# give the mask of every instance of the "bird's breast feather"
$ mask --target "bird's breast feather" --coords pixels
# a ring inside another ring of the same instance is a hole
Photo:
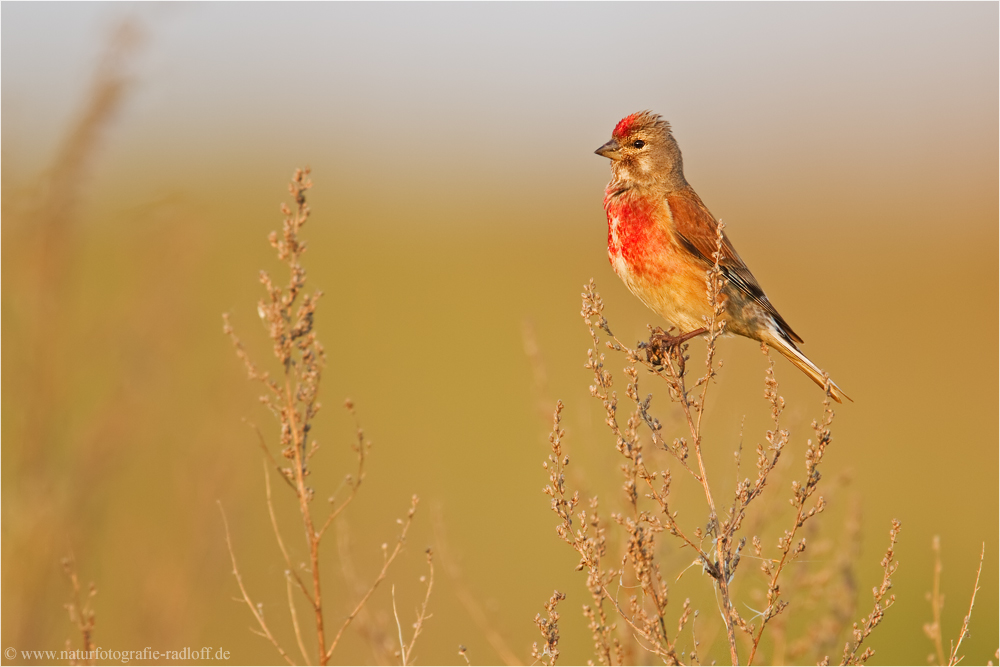
[[[662,279],[666,274],[676,272],[678,259],[677,248],[669,223],[669,210],[662,200],[622,196],[606,202],[608,225],[608,247],[609,259],[619,276],[652,280]]]

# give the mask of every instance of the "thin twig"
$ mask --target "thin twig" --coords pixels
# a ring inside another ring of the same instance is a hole
[[[952,666],[957,665],[964,657],[958,657],[958,652],[961,645],[965,638],[969,636],[969,626],[976,595],[979,590],[979,584],[985,553],[985,544],[984,542],[981,551],[980,561],[968,612],[963,619],[963,624],[957,642],[953,643],[952,648],[947,665]]]
[[[290,612],[297,643],[306,664],[310,662],[303,640],[298,620],[296,607],[294,601],[293,594],[291,573],[286,569],[286,585],[288,604]]]
[[[247,424],[254,430],[258,437],[258,442],[265,455],[275,469],[279,474],[281,478],[290,488],[295,489],[295,485],[284,472],[284,470],[277,462],[267,445],[263,434],[258,426],[252,422],[246,421]]]
[[[296,665],[273,636],[264,619],[261,608],[253,603],[244,585],[237,563],[234,550],[232,545],[228,522],[220,500],[218,503],[224,524],[227,546],[232,561],[233,573],[237,581],[245,603],[251,611],[261,630],[258,634],[268,639],[286,662],[290,665]]]
[[[932,541],[932,549],[935,557],[932,590],[930,596],[933,618],[932,622],[924,625],[923,629],[934,644],[939,665],[945,665],[947,660],[943,648],[941,622],[941,614],[943,606],[943,598],[940,592],[940,583],[942,568],[940,537],[935,535]]]
[[[391,588],[391,595],[393,612],[397,627],[399,644],[400,645],[402,665],[405,667],[407,664],[407,657],[406,646],[404,642],[402,629],[397,609],[395,597],[395,587],[394,584]]]
[[[333,639],[329,647],[325,652],[324,661],[329,659],[339,642],[343,634],[385,577],[392,563],[400,552],[404,543],[419,501],[415,494],[411,501],[411,506],[399,537],[391,553],[384,556],[383,566],[376,578],[361,599],[343,622]],[[382,550],[385,554],[386,547]]]
[[[280,533],[273,504],[269,474],[266,464],[264,468],[267,505],[272,526],[276,539],[285,561],[289,575],[294,578],[297,584],[311,605],[315,610],[316,604],[305,584],[299,576],[297,571],[293,565]]]
[[[346,499],[330,513],[319,532],[317,537],[321,538],[333,522],[355,498],[364,478],[364,466],[366,458],[366,453],[370,445],[365,439],[364,434],[357,417],[352,401],[348,400],[345,405],[354,419],[357,433],[357,443],[354,448],[358,456],[358,469],[355,477],[348,476],[346,481],[350,488],[350,493]],[[330,501],[332,504],[335,499],[331,497]]]
[[[395,656],[395,642],[390,636],[384,618],[377,617],[366,607],[362,607],[352,625],[356,633],[365,639],[372,651],[375,664],[389,664]],[[350,525],[342,519],[334,523],[337,543],[338,556],[344,581],[350,586],[352,592],[348,599],[360,599],[368,589],[368,582],[362,582],[355,568],[350,545]]]
[[[95,584],[91,583],[86,599],[81,596],[81,588],[77,571],[75,558],[72,552],[62,560],[63,569],[70,581],[73,591],[73,601],[66,605],[70,618],[80,633],[82,641],[81,660],[72,660],[73,664],[89,665],[95,663],[94,652],[96,647],[93,640],[93,634],[96,621],[96,616],[91,603],[97,592]],[[71,644],[67,638],[67,649]]]
[[[431,616],[427,610],[434,582],[433,552],[429,547],[426,552],[429,573],[427,577],[427,585],[425,595],[414,625],[414,631],[410,641],[405,650],[405,655],[412,658],[413,650],[417,639],[423,630],[424,623]],[[421,576],[421,580],[425,579]]]

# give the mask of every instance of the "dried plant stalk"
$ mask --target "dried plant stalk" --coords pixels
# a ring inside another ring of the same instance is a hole
[[[421,582],[426,584],[425,595],[413,626],[413,632],[409,642],[405,643],[403,639],[403,633],[398,614],[396,613],[395,598],[393,593],[393,608],[399,634],[401,660],[403,665],[412,664],[413,650],[417,639],[423,630],[425,621],[429,618],[428,605],[434,581],[433,551],[429,548],[425,551],[429,570],[429,574],[425,577],[421,577]]]
[[[880,586],[873,588],[874,607],[872,612],[858,623],[855,623],[852,632],[852,640],[846,643],[841,665],[863,665],[875,652],[873,648],[868,647],[858,656],[858,652],[865,641],[884,617],[885,611],[895,603],[895,595],[886,596],[892,585],[891,578],[899,566],[899,561],[894,561],[895,547],[900,529],[900,521],[893,519],[890,534],[890,544],[881,562],[883,569],[883,578]]]
[[[924,625],[923,630],[934,644],[938,666],[947,664],[942,642],[941,623],[941,614],[943,606],[943,597],[940,591],[940,582],[942,569],[940,537],[935,535],[932,542],[932,548],[935,560],[934,564],[933,583],[932,591],[927,595],[932,606],[933,621]],[[936,657],[931,655],[930,659]]]
[[[753,550],[765,576],[765,608],[752,619],[744,619],[734,602],[733,585],[749,536],[742,533],[747,518],[763,494],[789,442],[791,433],[781,425],[785,402],[779,394],[772,361],[768,360],[764,396],[768,402],[773,426],[765,434],[766,443],[757,446],[756,478],[739,479],[740,451],[736,451],[737,481],[729,503],[720,504],[718,490],[710,483],[703,453],[703,428],[709,388],[722,366],[716,359],[717,340],[725,331],[725,275],[718,264],[723,228],[719,226],[714,266],[706,276],[706,295],[714,308],[702,329],[707,348],[703,375],[690,381],[687,338],[652,328],[649,341],[631,347],[614,335],[603,313],[604,306],[592,280],[584,287],[582,315],[593,342],[586,363],[594,378],[589,392],[602,404],[605,422],[622,457],[623,511],[610,516],[623,533],[623,554],[618,561],[608,558],[608,524],[600,517],[597,497],[585,501],[567,487],[566,471],[571,461],[563,446],[562,403],[557,402],[550,439],[551,453],[544,465],[550,478],[545,490],[558,521],[556,533],[581,556],[576,569],[585,570],[592,601],[583,608],[594,642],[596,663],[621,664],[630,647],[621,643],[608,616],[608,606],[622,621],[637,646],[667,664],[700,663],[699,640],[693,628],[697,612],[688,600],[672,620],[668,610],[668,577],[664,575],[658,551],[662,538],[691,551],[693,562],[711,582],[732,665],[738,664],[743,650],[749,665],[756,657],[768,626],[789,604],[780,593],[787,569],[806,550],[806,526],[826,508],[826,500],[817,493],[821,478],[819,470],[832,437],[833,409],[828,395],[823,403],[823,418],[812,423],[814,437],[806,443],[804,481],[792,482],[792,523],[777,541],[778,554],[767,557],[760,537],[753,537]],[[691,529],[681,525],[678,508],[670,496],[675,480],[670,470],[651,470],[647,451],[649,446],[670,455],[683,478],[694,480],[704,496],[708,519]],[[653,411],[653,395],[640,392],[640,368],[665,384],[668,399],[678,408],[687,432],[670,438]],[[837,600],[838,609],[813,636],[827,644],[838,639],[849,618],[840,598],[854,599],[849,589]],[[602,348],[625,355],[625,395],[630,407],[624,414]],[[819,578],[807,579],[798,574],[800,581],[816,588],[825,585]],[[877,620],[862,633],[867,637]],[[880,601],[882,612],[889,605]],[[801,640],[794,645],[801,652]]]
[[[274,456],[261,430],[252,425],[265,455],[265,489],[271,525],[285,564],[287,602],[298,649],[304,661],[327,664],[348,627],[357,618],[401,552],[419,501],[414,495],[405,520],[400,519],[401,531],[392,548],[384,543],[382,568],[372,583],[363,589],[358,601],[331,638],[327,638],[320,559],[321,541],[330,526],[355,499],[365,475],[365,463],[370,444],[358,422],[352,401],[345,404],[357,427],[357,438],[352,447],[357,457],[357,472],[345,478],[346,498],[329,497],[330,509],[320,524],[314,517],[314,490],[306,481],[313,472],[312,459],[321,447],[311,436],[313,422],[320,409],[319,392],[325,361],[324,350],[314,331],[315,313],[321,292],[306,293],[306,271],[300,260],[307,247],[299,236],[310,215],[305,194],[312,185],[307,168],[295,171],[289,188],[295,207],[281,206],[284,217],[281,233],[271,232],[269,241],[290,275],[285,285],[277,286],[268,273],[261,270],[260,279],[267,296],[258,302],[257,311],[266,328],[281,371],[277,378],[258,368],[233,330],[228,315],[224,315],[224,332],[228,335],[251,380],[259,381],[266,389],[260,400],[278,420],[280,459]],[[275,469],[294,494],[300,514],[309,563],[296,568],[280,529],[273,502],[269,468]],[[226,522],[226,536],[235,575],[244,601],[258,623],[257,633],[267,638],[287,663],[295,664],[266,624],[261,605],[254,605],[240,574]],[[313,620],[315,636],[315,658],[309,653],[295,601],[294,590],[304,597]],[[408,644],[399,646],[405,665],[425,620],[433,575],[433,569],[413,637]]]
[[[821,495],[816,502],[810,506],[810,501],[817,489],[821,477],[818,467],[831,440],[831,426],[834,415],[828,395],[824,400],[824,420],[811,423],[817,439],[808,441],[806,453],[806,479],[804,483],[792,482],[793,496],[790,501],[796,512],[792,528],[785,531],[777,543],[781,554],[778,560],[762,559],[761,571],[768,579],[765,610],[761,614],[760,625],[753,634],[753,640],[748,664],[752,664],[768,622],[784,610],[788,603],[780,598],[779,578],[786,566],[799,557],[806,549],[806,539],[798,537],[799,531],[807,521],[823,511],[827,505]],[[769,368],[766,395],[772,404],[772,416],[776,429],[767,433],[768,440],[776,450],[775,460],[788,436],[787,432],[778,429],[779,417],[784,405],[784,400],[777,396],[772,363]],[[755,550],[760,558],[759,541],[755,539]]]
[[[985,542],[981,550],[979,565],[967,614],[963,617],[963,623],[957,640],[952,642],[951,651],[949,655],[948,662],[949,666],[957,665],[963,658],[958,655],[959,649],[962,643],[969,635],[969,626],[977,592],[980,590],[979,584],[985,552]]]
[[[77,665],[94,665],[96,658],[96,646],[93,639],[93,634],[96,621],[96,616],[93,606],[93,600],[97,593],[96,586],[91,582],[86,595],[83,594],[78,575],[74,556],[71,554],[62,560],[63,569],[70,582],[73,592],[72,600],[65,605],[71,622],[80,634],[81,640],[81,649],[73,649],[71,640],[66,639],[66,651],[70,658],[70,664]]]
[[[558,644],[560,639],[558,626],[559,614],[556,608],[559,602],[564,600],[566,596],[556,590],[544,606],[546,613],[546,617],[536,614],[535,623],[544,638],[544,647],[539,649],[537,642],[533,644],[531,654],[535,661],[550,666],[555,665],[559,655]]]

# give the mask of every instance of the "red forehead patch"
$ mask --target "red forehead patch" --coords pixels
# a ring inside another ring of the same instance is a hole
[[[632,130],[636,120],[644,112],[636,112],[620,120],[613,130],[613,138],[619,139],[628,135]]]

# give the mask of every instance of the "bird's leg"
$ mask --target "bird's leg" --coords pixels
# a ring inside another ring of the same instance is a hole
[[[707,328],[700,328],[687,333],[674,336],[667,332],[674,331],[671,327],[666,333],[660,326],[652,329],[649,341],[639,345],[646,349],[647,361],[656,366],[662,366],[670,357],[670,351],[679,350],[680,346],[691,338],[707,333]],[[679,357],[679,371],[683,376],[684,358],[682,353]]]
[[[660,346],[668,348],[677,347],[690,339],[708,332],[707,328],[703,327],[684,334],[673,336],[665,332],[658,327],[652,331],[651,342],[656,341]]]

